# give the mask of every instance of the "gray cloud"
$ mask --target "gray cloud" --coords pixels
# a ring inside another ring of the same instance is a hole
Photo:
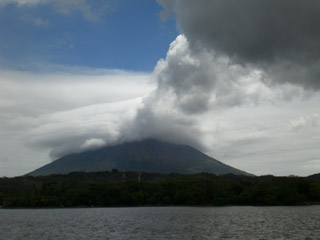
[[[160,61],[152,75],[115,72],[88,71],[77,69],[77,75],[72,72],[58,73],[30,73],[1,71],[0,108],[0,147],[1,157],[10,160],[1,164],[0,175],[12,176],[26,173],[47,163],[51,160],[65,155],[119,142],[148,138],[158,138],[166,141],[191,145],[226,163],[253,173],[260,174],[272,173],[277,174],[311,174],[320,169],[318,157],[319,153],[319,94],[303,99],[295,98],[295,101],[286,101],[290,97],[303,94],[304,90],[293,85],[268,86],[262,82],[263,74],[257,70],[232,64],[225,58],[215,58],[205,52],[197,54],[192,53],[184,36],[179,36],[171,46],[166,58]],[[149,81],[151,77],[158,84],[156,89]],[[309,162],[309,168],[303,169],[306,158]],[[189,62],[188,68],[179,67],[179,62],[183,65]],[[205,103],[200,104],[195,100],[199,98]],[[187,95],[183,94],[180,88],[185,88]],[[288,162],[293,167],[288,171]],[[270,159],[274,161],[274,165],[270,165]],[[172,73],[177,69],[179,74]],[[200,66],[206,62],[205,68]],[[299,154],[294,153],[299,148]]]
[[[294,146],[304,144],[304,140],[296,139],[287,144],[287,139],[294,139],[289,130],[283,129],[284,125],[277,110],[286,111],[284,106],[271,110],[270,106],[292,100],[299,100],[310,93],[306,89],[319,89],[318,72],[318,55],[313,53],[319,46],[317,33],[307,29],[311,21],[309,17],[303,20],[308,3],[303,8],[299,8],[300,3],[293,0],[292,5],[287,11],[285,7],[290,1],[280,3],[261,1],[254,2],[250,1],[200,1],[161,1],[161,3],[165,8],[160,17],[167,18],[171,10],[177,17],[178,25],[183,33],[170,46],[166,58],[159,61],[153,74],[157,89],[147,97],[134,118],[121,132],[133,139],[138,138],[155,137],[170,141],[188,144],[201,149],[212,151],[210,155],[223,159],[240,159],[249,167],[260,151],[266,154],[290,157],[284,153]],[[225,127],[225,122],[219,125],[215,116],[219,116],[230,123]],[[229,112],[235,113],[233,122],[227,118]],[[290,23],[296,29],[287,34]],[[281,149],[280,145],[287,145],[288,149]],[[302,16],[295,18],[301,9]],[[280,116],[288,121],[291,117]],[[268,127],[259,127],[263,122]],[[293,137],[299,138],[301,132]],[[314,152],[309,156],[314,159]],[[288,103],[290,108],[295,106]],[[277,146],[273,145],[276,140]],[[270,13],[271,9],[276,9]],[[268,150],[263,150],[267,146]]]
[[[319,59],[320,55],[320,2],[312,0],[281,0],[277,1],[263,0],[205,0],[201,1],[185,0],[174,0],[169,4],[167,0],[158,0],[166,8],[163,14],[167,17],[169,9],[176,15],[178,25],[189,41],[194,52],[204,48],[229,57],[234,61],[244,64],[254,64],[267,72],[274,82],[288,82],[302,85],[308,88],[319,89],[320,85]]]
[[[120,128],[121,136],[120,141],[129,141],[153,138],[173,143],[182,144],[186,144],[201,149],[205,148],[201,140],[197,136],[203,135],[197,127],[196,120],[191,118],[183,118],[175,109],[170,107],[170,102],[167,102],[168,109],[164,109],[163,106],[158,106],[159,102],[150,100],[142,107],[138,109],[135,118],[124,122],[123,123]],[[154,105],[152,107],[148,104]]]
[[[232,62],[226,57],[222,57],[213,53],[205,50],[193,52],[188,41],[184,35],[179,35],[174,42],[171,43],[170,48],[165,59],[160,60],[157,65],[153,74],[154,79],[157,83],[157,88],[149,98],[145,99],[145,107],[149,108],[163,104],[175,109],[182,115],[188,115],[199,114],[218,109],[246,104],[252,105],[260,102],[270,100],[270,88],[262,82],[264,75],[258,69],[248,66],[243,66]]]
[[[53,158],[109,144],[147,138],[156,138],[171,142],[186,144],[196,147],[225,162],[241,169],[258,174],[275,173],[287,173],[288,162],[292,168],[290,173],[298,173],[308,159],[310,168],[300,172],[311,173],[319,168],[319,94],[316,93],[308,98],[299,98],[311,94],[304,88],[319,89],[319,67],[318,16],[313,16],[319,4],[315,1],[227,0],[205,0],[201,1],[187,0],[159,0],[166,8],[161,17],[166,18],[171,11],[176,13],[178,24],[183,33],[172,43],[165,59],[159,61],[151,75],[117,72],[111,73],[87,72],[82,69],[75,69],[71,72],[63,70],[52,74],[1,71],[0,108],[0,140],[6,139],[5,143],[0,144],[0,151],[14,163],[27,156],[31,159],[39,159],[49,155]],[[88,1],[75,0],[57,8],[64,15],[78,10],[85,16],[89,8],[80,4]],[[42,1],[15,0],[21,4],[36,4]],[[35,163],[22,174],[48,162]],[[153,79],[156,89],[147,84],[149,77]],[[27,141],[30,148],[22,148]],[[270,165],[270,158],[277,167]],[[314,7],[308,15],[312,3]]]
[[[130,122],[126,122],[120,129],[123,139],[128,141],[137,139],[150,138],[157,138],[171,142],[187,144],[203,150],[206,149],[203,139],[204,134],[201,129],[202,123],[200,119],[208,113],[220,111],[238,106],[255,106],[265,102],[271,102],[276,98],[283,98],[283,93],[290,94],[286,89],[273,90],[262,82],[263,75],[258,70],[230,62],[228,58],[218,56],[205,50],[198,52],[193,52],[188,41],[184,35],[180,35],[171,44],[165,59],[160,60],[156,66],[152,77],[157,84],[157,87],[148,97],[144,98],[142,106],[138,109],[134,119],[130,119]]]

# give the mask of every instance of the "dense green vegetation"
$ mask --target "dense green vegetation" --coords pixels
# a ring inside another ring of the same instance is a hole
[[[138,172],[127,172],[125,181],[122,180],[122,173],[117,171],[91,173],[77,172],[64,175],[54,175],[39,177],[28,176],[11,178],[0,178],[0,205],[4,207],[53,207],[112,206],[185,205],[292,205],[320,203],[320,174],[307,177],[280,177],[268,176],[254,177],[230,175],[219,176],[204,173],[187,175],[173,174],[162,174],[142,173],[140,182],[138,182]]]

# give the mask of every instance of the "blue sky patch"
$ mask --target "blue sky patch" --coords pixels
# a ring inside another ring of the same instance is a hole
[[[179,35],[173,17],[164,22],[159,17],[162,7],[155,1],[146,0],[132,1],[119,0],[121,1],[109,1],[107,5],[103,5],[101,1],[94,2],[88,1],[88,6],[77,7],[73,6],[59,6],[52,4],[25,5],[11,4],[0,7],[0,55],[10,68],[21,69],[35,69],[40,68],[47,64],[54,64],[66,66],[83,66],[95,68],[124,69],[138,71],[152,71],[158,60],[164,58],[170,43]]]

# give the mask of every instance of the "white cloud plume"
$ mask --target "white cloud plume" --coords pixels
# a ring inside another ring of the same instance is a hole
[[[261,79],[261,73],[253,68],[244,68],[219,59],[207,60],[208,54],[192,54],[185,39],[182,35],[171,45],[166,59],[160,61],[152,75],[113,71],[86,71],[79,69],[61,73],[36,73],[1,71],[0,108],[0,139],[1,165],[0,174],[5,175],[23,174],[47,163],[49,154],[53,159],[68,154],[115,143],[152,137],[172,142],[188,144],[204,150],[210,155],[231,165],[256,174],[310,174],[318,171],[307,167],[307,162],[316,159],[320,155],[318,148],[320,129],[317,123],[319,95],[315,94],[307,98],[303,96],[304,91],[288,85],[280,86],[268,86]],[[201,111],[193,109],[192,103],[186,101],[181,87],[185,88],[191,99],[196,99],[199,93],[209,97],[201,105]],[[205,61],[207,67],[203,68],[197,64]],[[178,71],[177,78],[171,78],[174,71]],[[185,69],[179,63],[190,64]],[[204,71],[210,73],[201,75],[197,71]],[[208,79],[199,79],[199,76],[208,76]],[[158,85],[155,90],[151,80]],[[200,83],[210,87],[199,87]],[[298,93],[301,97],[293,97]]]
[[[193,51],[184,35],[180,35],[171,45],[165,59],[159,61],[152,76],[157,83],[157,89],[144,99],[142,107],[138,109],[135,119],[122,128],[121,132],[130,140],[153,137],[172,142],[188,144],[201,149],[215,157],[241,169],[259,174],[265,174],[269,171],[275,174],[288,173],[297,173],[296,168],[302,169],[304,162],[293,154],[298,145],[305,146],[309,144],[311,149],[303,150],[303,147],[299,147],[299,153],[309,159],[319,153],[316,142],[320,140],[309,132],[294,132],[286,126],[299,115],[298,110],[305,114],[312,114],[317,112],[318,93],[308,98],[309,93],[300,86],[289,84],[278,85],[268,84],[268,76],[254,65],[239,65],[228,59],[205,49]],[[278,165],[277,169],[271,167],[266,156],[271,156]],[[294,159],[290,169],[285,169],[290,158]],[[312,133],[319,132],[320,128],[314,128]],[[307,135],[313,140],[307,140]]]
[[[85,150],[89,150],[99,148],[106,145],[106,142],[102,139],[96,138],[93,138],[86,140],[84,144],[80,147]]]

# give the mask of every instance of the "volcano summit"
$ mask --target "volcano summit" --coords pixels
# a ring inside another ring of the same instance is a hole
[[[227,165],[189,146],[169,143],[153,139],[124,143],[117,145],[105,147],[80,153],[73,154],[65,156],[54,161],[27,174],[31,176],[37,176],[55,174],[66,174],[71,172],[80,171],[88,172],[107,171],[114,169],[123,169],[127,171],[138,171],[164,173],[180,173],[184,174],[204,172],[213,173],[219,175],[229,173],[239,175],[252,175],[245,172]]]

